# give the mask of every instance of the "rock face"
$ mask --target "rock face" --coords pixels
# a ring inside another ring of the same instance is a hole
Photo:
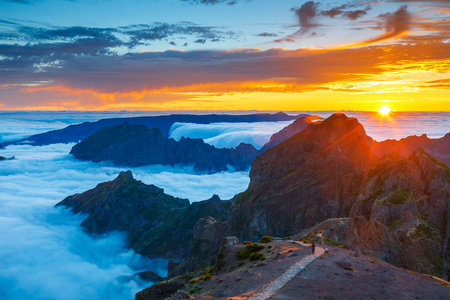
[[[251,162],[259,152],[251,145],[243,143],[233,149],[218,149],[210,145],[205,143],[200,139],[181,138],[178,142],[172,139],[166,139],[158,128],[151,129],[144,125],[130,125],[124,123],[119,125],[102,129],[75,145],[70,152],[78,159],[83,160],[90,160],[95,162],[106,161],[111,161],[118,165],[134,167],[153,164],[174,165],[180,164],[185,165],[193,165],[196,171],[217,172],[228,170],[229,166],[237,170],[245,170],[249,168]]]
[[[168,269],[168,277],[178,276],[187,272],[190,272],[202,267],[215,264],[216,255],[220,247],[220,242],[227,231],[229,226],[229,221],[224,221],[220,222],[211,217],[206,217],[198,220],[194,226],[193,233],[193,237],[189,245],[188,254],[185,259],[178,263],[171,263]]]
[[[176,278],[157,284],[153,285],[141,291],[135,295],[135,300],[163,300],[167,298],[176,292],[181,288],[185,286],[186,284],[191,278],[186,276],[182,277]]]
[[[375,155],[382,156],[391,152],[394,152],[406,157],[413,153],[417,149],[421,148],[434,157],[440,161],[445,163],[450,166],[450,133],[447,133],[444,137],[437,139],[432,139],[428,138],[425,134],[420,136],[410,136],[406,138],[399,140],[388,140],[380,142],[374,142],[372,146],[372,151]]]
[[[313,124],[301,132],[289,139],[266,151],[254,160],[250,173],[251,182],[247,190],[236,199],[236,205],[231,222],[230,234],[238,236],[242,240],[248,239],[257,240],[263,235],[286,236],[296,233],[301,229],[308,227],[332,217],[349,215],[351,208],[357,199],[363,179],[365,169],[370,160],[370,144],[372,140],[367,136],[361,124],[355,118],[348,118],[344,115],[334,115],[319,124]]]
[[[344,115],[333,115],[321,123],[313,124],[301,132],[258,156],[252,164],[250,175],[251,181],[247,190],[237,197],[228,234],[235,235],[242,240],[249,239],[255,241],[264,235],[289,236],[329,218],[353,217],[336,225],[323,233],[323,237],[343,244],[347,247],[364,253],[373,254],[398,266],[447,278],[449,268],[450,208],[450,169],[423,150],[416,150],[406,158],[399,154],[392,153],[381,158],[373,153],[372,142],[356,119],[348,118]]]
[[[325,231],[323,236],[343,244],[347,247],[363,253],[373,255],[395,265],[419,272],[431,274],[448,279],[450,247],[448,243],[450,238],[450,169],[444,164],[437,161],[422,150],[417,150],[408,157],[388,156],[376,164],[367,172],[363,190],[351,211],[353,217]]]
[[[287,126],[278,132],[272,135],[269,141],[264,146],[261,150],[264,151],[286,140],[305,129],[312,123],[321,117],[311,115],[313,116],[300,117],[291,124]]]
[[[191,243],[196,243],[197,240],[203,240],[208,237],[201,234],[194,235],[196,223],[201,219],[210,217],[220,224],[229,220],[232,201],[222,201],[216,196],[208,200],[189,204],[189,200],[178,198],[165,194],[164,190],[153,185],[147,185],[133,178],[131,172],[121,172],[115,180],[99,184],[96,188],[83,193],[70,196],[57,204],[71,207],[73,212],[77,213],[82,212],[90,215],[80,224],[89,232],[100,234],[116,230],[126,232],[128,239],[129,246],[139,253],[150,257],[183,258],[188,256]],[[215,232],[212,237],[216,238]]]
[[[165,279],[161,277],[155,273],[149,270],[148,270],[146,271],[145,271],[137,273],[134,274],[133,277],[138,277],[143,280],[145,281],[154,282],[159,282]]]

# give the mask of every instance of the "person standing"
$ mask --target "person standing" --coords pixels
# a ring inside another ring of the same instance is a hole
[[[312,251],[312,255],[316,254],[315,253],[315,243],[313,242],[311,246]]]

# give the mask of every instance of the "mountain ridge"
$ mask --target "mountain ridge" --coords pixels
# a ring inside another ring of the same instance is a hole
[[[133,167],[156,164],[169,165],[193,165],[195,171],[214,173],[227,170],[231,167],[238,171],[246,170],[250,167],[250,163],[260,152],[251,145],[242,143],[235,148],[231,149],[223,148],[219,149],[206,143],[201,139],[182,138],[178,141],[165,138],[158,128],[149,128],[143,124],[131,125],[124,123],[119,125],[101,129],[72,147],[70,153],[77,159],[97,162],[104,161],[112,161],[115,165]]]
[[[176,122],[188,123],[207,124],[221,122],[229,122],[233,123],[240,122],[265,122],[290,121],[307,115],[290,116],[281,112],[273,114],[266,113],[239,115],[215,114],[204,115],[184,114],[176,114],[157,116],[100,119],[94,122],[85,122],[78,124],[72,124],[62,129],[54,130],[34,135],[17,141],[5,142],[1,144],[8,145],[22,143],[26,142],[38,146],[46,145],[56,143],[76,143],[93,134],[100,129],[117,125],[127,122],[131,125],[142,124],[151,128],[156,127],[160,129],[164,137],[169,137],[171,125]]]

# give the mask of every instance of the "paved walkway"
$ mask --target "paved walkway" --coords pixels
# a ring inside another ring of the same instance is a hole
[[[325,250],[321,247],[316,246],[315,253],[314,255],[311,254],[303,258],[288,269],[279,277],[270,283],[264,286],[262,290],[250,298],[248,300],[264,300],[269,298],[272,296],[310,263],[320,256],[324,254]],[[311,245],[296,241],[295,243],[305,246],[311,247]]]

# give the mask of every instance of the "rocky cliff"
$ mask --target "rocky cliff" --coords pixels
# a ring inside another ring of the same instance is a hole
[[[444,164],[439,162],[422,150],[417,150],[406,158],[392,155],[386,157],[369,169],[365,176],[364,187],[351,211],[352,218],[340,223],[324,232],[323,237],[343,244],[347,247],[363,253],[373,255],[395,265],[419,272],[431,274],[448,279],[450,247],[449,243],[450,235],[450,169]]]
[[[322,234],[325,238],[341,243],[347,247],[365,253],[372,254],[396,265],[446,278],[448,273],[450,218],[450,169],[423,150],[415,150],[407,158],[403,157],[406,153],[396,154],[394,148],[381,158],[375,154],[372,147],[373,141],[365,133],[363,128],[356,119],[348,118],[344,115],[333,115],[321,123],[313,124],[306,129],[258,156],[252,164],[250,175],[251,181],[247,190],[237,197],[230,224],[230,233],[242,239],[258,240],[262,235],[289,236],[329,218],[353,217],[334,226]],[[448,153],[448,149],[441,149],[443,153]]]
[[[233,149],[218,149],[204,142],[200,139],[181,138],[179,142],[164,137],[158,128],[149,128],[144,125],[131,125],[124,123],[119,125],[102,129],[75,145],[70,152],[78,159],[96,161],[111,161],[117,165],[134,167],[153,164],[174,165],[193,165],[195,171],[214,172],[224,171],[231,167],[238,171],[248,169],[251,162],[259,152],[251,145],[243,143]]]
[[[153,185],[147,185],[134,179],[130,171],[121,172],[117,178],[112,181],[99,184],[95,188],[80,194],[68,197],[56,205],[70,207],[74,213],[85,213],[89,216],[80,224],[90,233],[101,234],[115,230],[122,231],[127,234],[129,246],[139,253],[150,257],[185,258],[197,248],[204,250],[198,252],[204,256],[196,262],[207,263],[210,257],[207,256],[209,249],[203,249],[209,245],[208,238],[213,239],[225,233],[227,225],[224,230],[222,224],[229,220],[232,201],[222,201],[216,195],[210,199],[190,204],[188,200],[178,198],[165,194],[164,190]],[[209,230],[202,232],[202,228],[209,228]],[[190,266],[186,266],[182,271],[188,270]]]
[[[256,240],[266,234],[277,236],[285,236],[293,234],[303,228],[311,226],[328,218],[345,215],[349,215],[351,208],[356,201],[360,191],[364,172],[371,159],[370,148],[371,138],[367,137],[361,124],[355,118],[348,118],[344,115],[333,115],[324,121],[310,126],[296,135],[259,155],[252,164],[250,175],[251,181],[248,189],[237,198],[235,210],[232,217],[230,232],[242,239],[249,239]]]

